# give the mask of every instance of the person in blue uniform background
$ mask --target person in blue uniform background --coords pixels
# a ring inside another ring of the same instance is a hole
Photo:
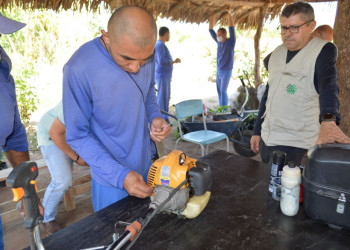
[[[165,43],[169,41],[170,37],[170,30],[166,27],[161,27],[159,30],[159,39],[156,44],[155,49],[155,79],[157,86],[158,93],[157,98],[157,102],[161,110],[168,112],[169,110],[169,104],[171,89],[171,81],[173,68],[173,64],[177,63],[181,63],[181,60],[177,57],[174,61]],[[165,115],[162,117],[167,120],[169,118]]]
[[[216,82],[219,101],[220,106],[224,106],[228,105],[228,99],[227,90],[232,73],[234,58],[234,51],[236,40],[234,22],[232,15],[228,13],[225,15],[228,19],[229,23],[229,30],[230,36],[228,39],[226,29],[222,28],[218,29],[217,34],[213,29],[216,22],[216,14],[212,14],[209,18],[209,30],[210,34],[214,40],[217,44],[217,69]]]
[[[11,74],[12,64],[10,59],[3,48],[0,45],[0,114],[1,118],[0,121],[0,155],[4,149],[7,158],[12,166],[14,168],[23,162],[29,160],[28,145],[26,132],[21,120],[16,99],[15,83]],[[0,14],[0,34],[11,34],[23,28],[26,24],[15,21]],[[0,250],[4,250],[3,232],[1,218],[0,216]],[[43,213],[43,208],[39,199],[38,203],[41,215]]]

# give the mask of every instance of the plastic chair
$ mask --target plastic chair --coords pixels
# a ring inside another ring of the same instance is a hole
[[[180,138],[176,140],[175,149],[177,149],[177,145],[180,139],[197,144],[201,147],[202,152],[202,156],[208,153],[209,144],[215,143],[220,141],[226,139],[226,149],[229,153],[229,140],[226,134],[224,133],[208,130],[207,130],[202,100],[189,100],[181,102],[175,105],[176,119],[178,123]],[[202,115],[204,130],[200,130],[183,134],[182,132],[180,119],[197,115]]]

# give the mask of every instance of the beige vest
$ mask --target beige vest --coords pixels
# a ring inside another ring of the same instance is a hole
[[[263,116],[264,120],[262,127],[261,136],[267,146],[285,145],[307,149],[314,145],[317,139],[320,130],[319,117],[320,110],[319,105],[319,96],[314,87],[314,73],[316,61],[319,54],[326,42],[318,38],[314,38],[301,50],[297,53],[290,62],[286,64],[287,48],[282,44],[274,50],[270,57],[268,66],[269,72],[269,77],[268,81],[269,85],[268,98],[266,104],[266,110]]]

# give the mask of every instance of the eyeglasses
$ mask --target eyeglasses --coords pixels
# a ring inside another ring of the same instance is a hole
[[[314,21],[315,20],[310,20],[302,24],[297,26],[296,25],[288,26],[290,27],[282,26],[278,27],[279,32],[283,35],[287,33],[287,29],[288,30],[293,34],[295,34],[299,32],[299,28],[304,25],[310,22]]]

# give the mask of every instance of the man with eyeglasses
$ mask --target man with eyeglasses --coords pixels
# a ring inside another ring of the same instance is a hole
[[[337,49],[334,44],[317,38],[313,38],[311,34],[315,27],[314,12],[310,4],[300,1],[286,6],[282,12],[280,31],[283,44],[278,47],[269,55],[264,60],[265,65],[269,72],[269,80],[261,103],[258,117],[251,141],[251,149],[256,153],[260,152],[263,162],[267,163],[271,161],[273,151],[280,150],[286,152],[286,162],[293,160],[299,166],[303,157],[309,148],[315,144],[326,143],[350,143],[350,139],[336,126],[340,121],[338,94],[336,61],[337,57]]]
[[[151,138],[155,141],[160,142],[169,134],[170,129],[162,118],[156,100],[154,85],[154,64],[153,55],[157,37],[157,29],[153,16],[142,8],[135,6],[126,6],[114,11],[108,23],[107,31],[102,30],[102,36],[95,39],[85,44],[77,50],[64,67],[63,92],[63,110],[66,129],[66,141],[71,147],[91,168],[92,184],[91,188],[94,211],[97,211],[129,195],[141,198],[149,197],[154,190],[144,182],[151,164]],[[150,132],[147,125],[150,124]]]

